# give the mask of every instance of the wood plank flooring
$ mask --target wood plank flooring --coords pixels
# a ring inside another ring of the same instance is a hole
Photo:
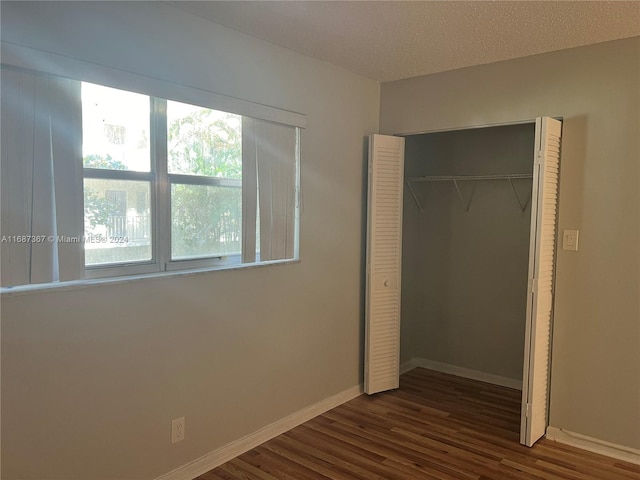
[[[363,395],[283,434],[201,476],[196,480],[316,480],[320,479],[367,480],[476,480],[503,479],[526,480],[537,479],[560,480],[640,480],[640,466],[616,460],[543,439],[532,448],[519,445],[520,391],[417,368],[401,376],[400,390],[369,396]]]

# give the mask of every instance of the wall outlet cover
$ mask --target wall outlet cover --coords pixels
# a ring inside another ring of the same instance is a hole
[[[180,417],[180,418],[172,420],[171,425],[171,443],[174,444],[179,442],[185,439],[185,417]]]

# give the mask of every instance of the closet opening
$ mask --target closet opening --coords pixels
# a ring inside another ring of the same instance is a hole
[[[548,391],[561,122],[543,116],[534,122],[397,136],[373,135],[370,144],[370,164],[367,257],[367,293],[365,363],[365,392],[372,393],[394,387],[392,358],[397,355],[396,369],[405,371],[417,366],[522,390],[520,442],[530,446],[545,433],[547,422]],[[385,377],[377,388],[376,372]],[[397,217],[390,214],[397,198]],[[398,252],[388,247],[396,241]],[[398,196],[391,195],[393,187],[398,189]],[[397,339],[390,334],[397,326]],[[391,169],[395,161],[400,169]],[[389,270],[397,263],[398,271]]]
[[[527,296],[535,124],[511,125],[405,136],[405,173],[402,240],[401,363],[410,362],[514,388],[522,388]]]

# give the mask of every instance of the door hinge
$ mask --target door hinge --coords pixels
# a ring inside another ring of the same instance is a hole
[[[535,164],[540,165],[544,164],[543,163],[543,151],[539,149],[535,157]]]
[[[534,293],[535,291],[535,278],[529,278],[528,283],[528,287],[529,293]]]
[[[525,410],[525,414],[526,418],[530,418],[532,413],[532,405],[528,403],[527,402]]]

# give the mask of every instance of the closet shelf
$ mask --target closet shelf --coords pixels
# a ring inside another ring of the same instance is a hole
[[[521,179],[533,179],[533,174],[497,174],[495,175],[465,175],[443,176],[430,176],[408,177],[407,180],[410,181],[420,182],[441,181],[476,180],[498,180]]]
[[[526,210],[529,201],[529,197],[525,197],[525,201],[523,202],[512,180],[521,179],[532,179],[534,174],[498,174],[496,175],[463,175],[441,176],[430,176],[408,177],[406,180],[407,185],[421,213],[423,209],[412,185],[412,182],[423,182],[450,181],[452,182],[466,212],[468,212],[472,202],[475,191],[476,184],[474,182],[471,192],[469,200],[465,201],[458,184],[459,181],[474,181],[501,180],[507,180],[511,186],[517,201],[522,211]]]

